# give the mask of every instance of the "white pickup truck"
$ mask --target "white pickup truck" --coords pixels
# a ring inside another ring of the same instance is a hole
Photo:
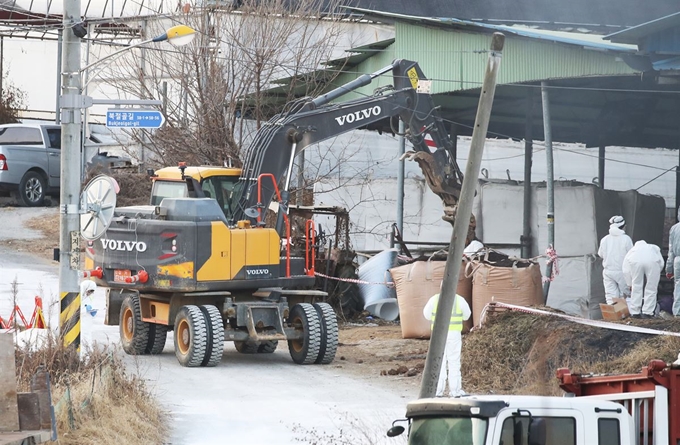
[[[600,376],[573,374],[564,368],[557,372],[561,387],[567,392],[564,397],[520,396],[468,396],[460,398],[436,398],[415,400],[407,405],[404,422],[408,422],[408,445],[678,445],[680,441],[680,370],[655,359],[638,374]],[[403,433],[405,429],[397,419],[386,435],[392,437]]]
[[[60,181],[61,133],[60,127],[56,125],[30,124],[6,124],[0,126],[0,191],[14,193],[22,204],[28,206],[38,206],[43,205],[46,195],[58,194]]]

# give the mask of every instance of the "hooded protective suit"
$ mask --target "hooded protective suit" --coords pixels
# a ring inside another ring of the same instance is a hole
[[[680,223],[677,223],[671,227],[669,235],[669,244],[668,259],[666,265],[666,273],[674,275],[674,300],[672,309],[673,315],[678,316],[680,315]],[[680,221],[680,208],[678,211],[678,217]]]
[[[602,239],[598,250],[598,254],[603,260],[603,282],[605,290],[605,296],[607,304],[613,304],[613,298],[626,298],[630,293],[623,275],[622,267],[624,258],[627,253],[633,246],[632,240],[621,228],[626,224],[621,216],[616,216],[610,219],[611,225],[610,224],[609,234]]]
[[[462,388],[460,365],[462,342],[462,325],[464,320],[468,320],[472,314],[469,306],[465,299],[459,295],[456,295],[451,315],[451,320],[448,333],[436,391],[436,396],[443,396],[445,389],[447,378],[447,368],[448,370],[449,394],[454,397],[460,396],[465,394]],[[429,299],[423,310],[424,317],[434,323],[439,298],[439,294],[436,294]]]
[[[640,314],[641,310],[643,315],[653,316],[656,308],[657,300],[657,290],[661,272],[664,265],[664,261],[658,246],[651,244],[647,244],[645,241],[641,240],[636,242],[632,249],[626,255],[623,262],[623,273],[627,284],[631,285],[631,297],[629,305],[629,310],[632,315]],[[644,283],[646,278],[646,286]]]
[[[93,281],[89,280],[85,280],[80,283],[80,293],[81,299],[84,298],[89,295],[96,290],[96,285]]]

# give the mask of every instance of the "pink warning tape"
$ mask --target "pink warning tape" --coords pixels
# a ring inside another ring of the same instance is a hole
[[[514,311],[563,318],[573,322],[590,326],[615,330],[655,335],[663,335],[680,337],[680,332],[666,331],[616,323],[598,320],[593,320],[562,314],[505,303],[491,302],[486,305],[483,310],[481,316],[480,327],[482,326],[487,314],[487,310],[491,307],[495,307],[508,309]]]

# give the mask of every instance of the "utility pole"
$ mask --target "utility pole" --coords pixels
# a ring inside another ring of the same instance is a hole
[[[442,366],[443,358],[460,269],[471,216],[474,196],[480,170],[484,146],[495,92],[496,82],[505,36],[500,33],[494,33],[492,39],[486,70],[477,111],[468,160],[464,177],[446,264],[442,288],[440,295],[421,385],[420,398],[434,397],[438,379]]]
[[[80,313],[81,305],[79,291],[78,273],[80,252],[79,245],[79,200],[80,182],[81,112],[84,105],[81,93],[80,52],[80,38],[74,34],[74,25],[81,23],[81,0],[64,0],[62,48],[62,93],[60,102],[61,112],[60,230],[59,259],[60,327],[60,333],[64,346],[80,350]]]
[[[4,66],[3,64],[4,60],[4,37],[0,35],[0,99],[2,99],[3,93]]]
[[[61,77],[62,65],[63,29],[58,29],[58,39],[57,43],[58,47],[57,52],[57,83],[56,88],[55,125],[61,125],[60,106],[60,98],[62,85],[61,83],[62,79]]]
[[[554,249],[555,237],[554,193],[554,170],[553,153],[550,112],[548,83],[542,80],[541,85],[543,116],[544,134],[544,138],[546,154],[546,168],[547,213],[546,217],[548,241],[548,248]],[[544,303],[547,303],[550,285],[550,281],[546,280],[543,287]],[[549,278],[552,276],[553,265],[550,258],[546,265],[546,277]]]

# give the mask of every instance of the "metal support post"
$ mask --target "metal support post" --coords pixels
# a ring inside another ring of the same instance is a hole
[[[524,176],[523,205],[523,232],[520,239],[521,249],[521,258],[532,258],[531,217],[531,174],[533,151],[533,98],[532,89],[527,89],[526,105],[525,130]]]
[[[1,100],[3,96],[3,92],[4,84],[3,86],[4,74],[4,36],[0,36],[0,98]]]
[[[461,266],[466,237],[468,233],[473,201],[481,165],[484,145],[490,117],[495,91],[497,73],[499,68],[504,41],[504,35],[500,33],[494,33],[489,54],[478,106],[468,160],[464,177],[446,264],[444,277],[428,351],[421,385],[420,398],[434,397],[439,376],[442,370],[443,358],[456,291],[455,291]]]
[[[554,203],[554,187],[553,154],[550,113],[548,83],[542,80],[541,85],[543,116],[544,136],[546,155],[546,179],[547,201],[547,212],[546,217],[548,240],[548,247],[554,248],[555,226]],[[550,284],[550,280],[546,280],[543,288],[544,298],[544,303],[547,302]],[[553,266],[549,261],[546,266],[546,277],[551,278]]]
[[[405,164],[405,161],[401,158],[405,151],[405,124],[401,119],[399,122],[399,153],[398,157],[399,161],[397,183],[397,208],[396,223],[399,233],[403,235],[404,232],[403,227],[404,199]],[[390,247],[394,248],[394,240],[391,238]]]
[[[297,156],[298,161],[297,184],[297,191],[296,202],[298,206],[302,206],[304,203],[304,196],[305,182],[304,178],[305,164],[305,152],[303,149]]]
[[[81,132],[83,99],[81,95],[80,50],[80,39],[73,33],[73,25],[80,22],[81,6],[80,0],[64,0],[63,29],[62,96],[60,101],[61,111],[61,162],[60,197],[60,246],[59,263],[60,321],[60,335],[66,347],[80,349],[80,302],[78,274],[80,250],[79,245],[79,214],[80,162]]]
[[[58,32],[57,60],[57,77],[56,96],[55,119],[55,125],[61,125],[60,104],[60,99],[62,84],[62,76],[61,72],[62,68],[62,57],[63,35],[63,29],[59,29]]]
[[[675,170],[676,172],[675,198],[675,206],[674,217],[676,218],[676,222],[679,222],[677,218],[677,211],[680,207],[680,147],[678,150],[678,163]]]
[[[85,106],[82,111],[83,121],[81,128],[81,141],[83,141],[82,150],[80,154],[80,173],[81,183],[85,180],[86,172],[86,166],[89,154],[86,142],[89,136],[89,130],[88,126],[89,116],[89,108]],[[90,71],[86,68],[81,75],[82,82],[81,89],[81,93],[85,96],[87,96],[89,91]],[[91,49],[90,44],[90,40],[88,39],[85,46],[86,50],[85,61],[86,66],[90,66],[90,55]],[[88,35],[90,35],[92,30],[92,24],[88,24],[87,27],[88,31]]]
[[[604,189],[605,185],[605,155],[606,147],[604,144],[600,144],[599,148],[598,161],[598,184],[600,188]]]

